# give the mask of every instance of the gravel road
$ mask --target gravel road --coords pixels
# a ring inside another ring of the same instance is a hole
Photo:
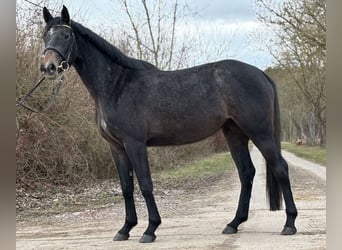
[[[16,240],[16,249],[152,249],[263,249],[292,249],[326,249],[326,189],[325,168],[298,158],[291,154],[283,152],[284,157],[288,160],[294,197],[298,210],[298,218],[296,222],[297,234],[293,236],[283,236],[279,235],[285,220],[285,211],[270,212],[267,208],[265,189],[265,170],[264,161],[258,150],[254,146],[251,152],[252,158],[257,170],[252,195],[249,220],[240,226],[238,234],[232,235],[224,235],[220,232],[234,216],[239,193],[239,184],[236,170],[214,181],[206,183],[202,188],[187,190],[180,188],[158,192],[156,199],[162,218],[162,224],[156,232],[157,236],[156,242],[149,244],[138,243],[140,237],[147,225],[147,215],[145,205],[141,197],[137,197],[137,211],[140,223],[132,230],[130,240],[122,242],[113,242],[112,238],[121,225],[124,219],[123,204],[117,204],[103,209],[69,213],[37,219],[33,221],[17,223]]]

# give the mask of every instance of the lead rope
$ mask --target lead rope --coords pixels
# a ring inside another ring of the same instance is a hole
[[[54,89],[52,97],[50,99],[48,104],[45,108],[41,107],[40,106],[39,110],[32,108],[25,104],[25,102],[28,97],[32,97],[32,95],[31,95],[46,78],[43,76],[31,89],[24,97],[16,101],[16,107],[20,106],[23,107],[28,110],[35,113],[39,113],[48,111],[49,109],[54,103],[57,96],[64,81],[64,71],[63,73],[59,80],[55,89]],[[68,65],[67,70],[69,67]]]

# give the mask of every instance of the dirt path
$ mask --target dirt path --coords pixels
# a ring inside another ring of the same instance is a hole
[[[202,189],[188,190],[178,189],[166,190],[159,192],[156,198],[162,217],[162,224],[157,231],[157,240],[152,244],[141,244],[137,242],[147,225],[147,218],[145,204],[140,196],[136,202],[139,221],[138,226],[132,230],[130,240],[123,242],[113,242],[112,238],[124,220],[122,204],[99,210],[89,210],[84,212],[63,214],[47,218],[40,218],[34,221],[17,223],[17,249],[159,249],[292,249],[325,249],[326,232],[325,181],[325,171],[320,173],[303,169],[292,155],[290,170],[294,195],[299,212],[296,225],[298,230],[297,234],[293,236],[280,236],[279,233],[285,221],[285,211],[269,212],[266,207],[265,188],[265,167],[260,153],[254,148],[251,153],[257,170],[257,174],[254,182],[249,220],[240,226],[240,232],[235,235],[222,235],[221,231],[234,215],[239,193],[239,185],[235,169],[229,176],[224,176],[214,183],[209,183]]]

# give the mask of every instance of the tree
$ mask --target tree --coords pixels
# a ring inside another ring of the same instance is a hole
[[[173,69],[178,69],[183,66],[183,62],[186,62],[187,52],[189,48],[185,43],[186,39],[182,38],[176,36],[176,29],[179,19],[182,18],[181,9],[184,10],[185,6],[180,6],[178,0],[168,1],[161,0],[153,1],[140,0],[141,11],[138,11],[132,7],[130,0],[120,0],[124,10],[128,18],[130,26],[128,30],[120,37],[128,37],[125,41],[120,42],[130,49],[126,52],[130,53],[135,52],[135,57],[149,61],[159,68],[168,70]]]
[[[324,0],[287,0],[279,5],[275,5],[271,0],[256,0],[258,8],[258,17],[261,22],[273,28],[275,36],[267,40],[265,44],[269,51],[276,60],[278,66],[285,70],[293,83],[291,86],[300,92],[300,97],[305,103],[305,109],[301,120],[297,118],[296,122],[300,125],[302,131],[307,137],[310,143],[315,144],[315,136],[319,137],[319,141],[320,145],[325,145],[326,141],[326,76],[325,72],[326,58],[326,22],[325,18],[326,14],[326,4]]]

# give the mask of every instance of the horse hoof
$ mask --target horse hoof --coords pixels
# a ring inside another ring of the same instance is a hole
[[[129,236],[130,236],[129,234],[125,234],[117,233],[113,239],[113,241],[121,241],[128,240]]]
[[[156,237],[157,236],[153,235],[143,234],[144,235],[140,238],[139,242],[142,243],[150,243],[155,241]]]
[[[222,232],[224,234],[233,234],[237,233],[238,229],[237,231],[237,228],[234,228],[228,225],[226,227]]]
[[[281,235],[294,235],[297,231],[295,227],[283,227],[285,228],[281,231]]]

